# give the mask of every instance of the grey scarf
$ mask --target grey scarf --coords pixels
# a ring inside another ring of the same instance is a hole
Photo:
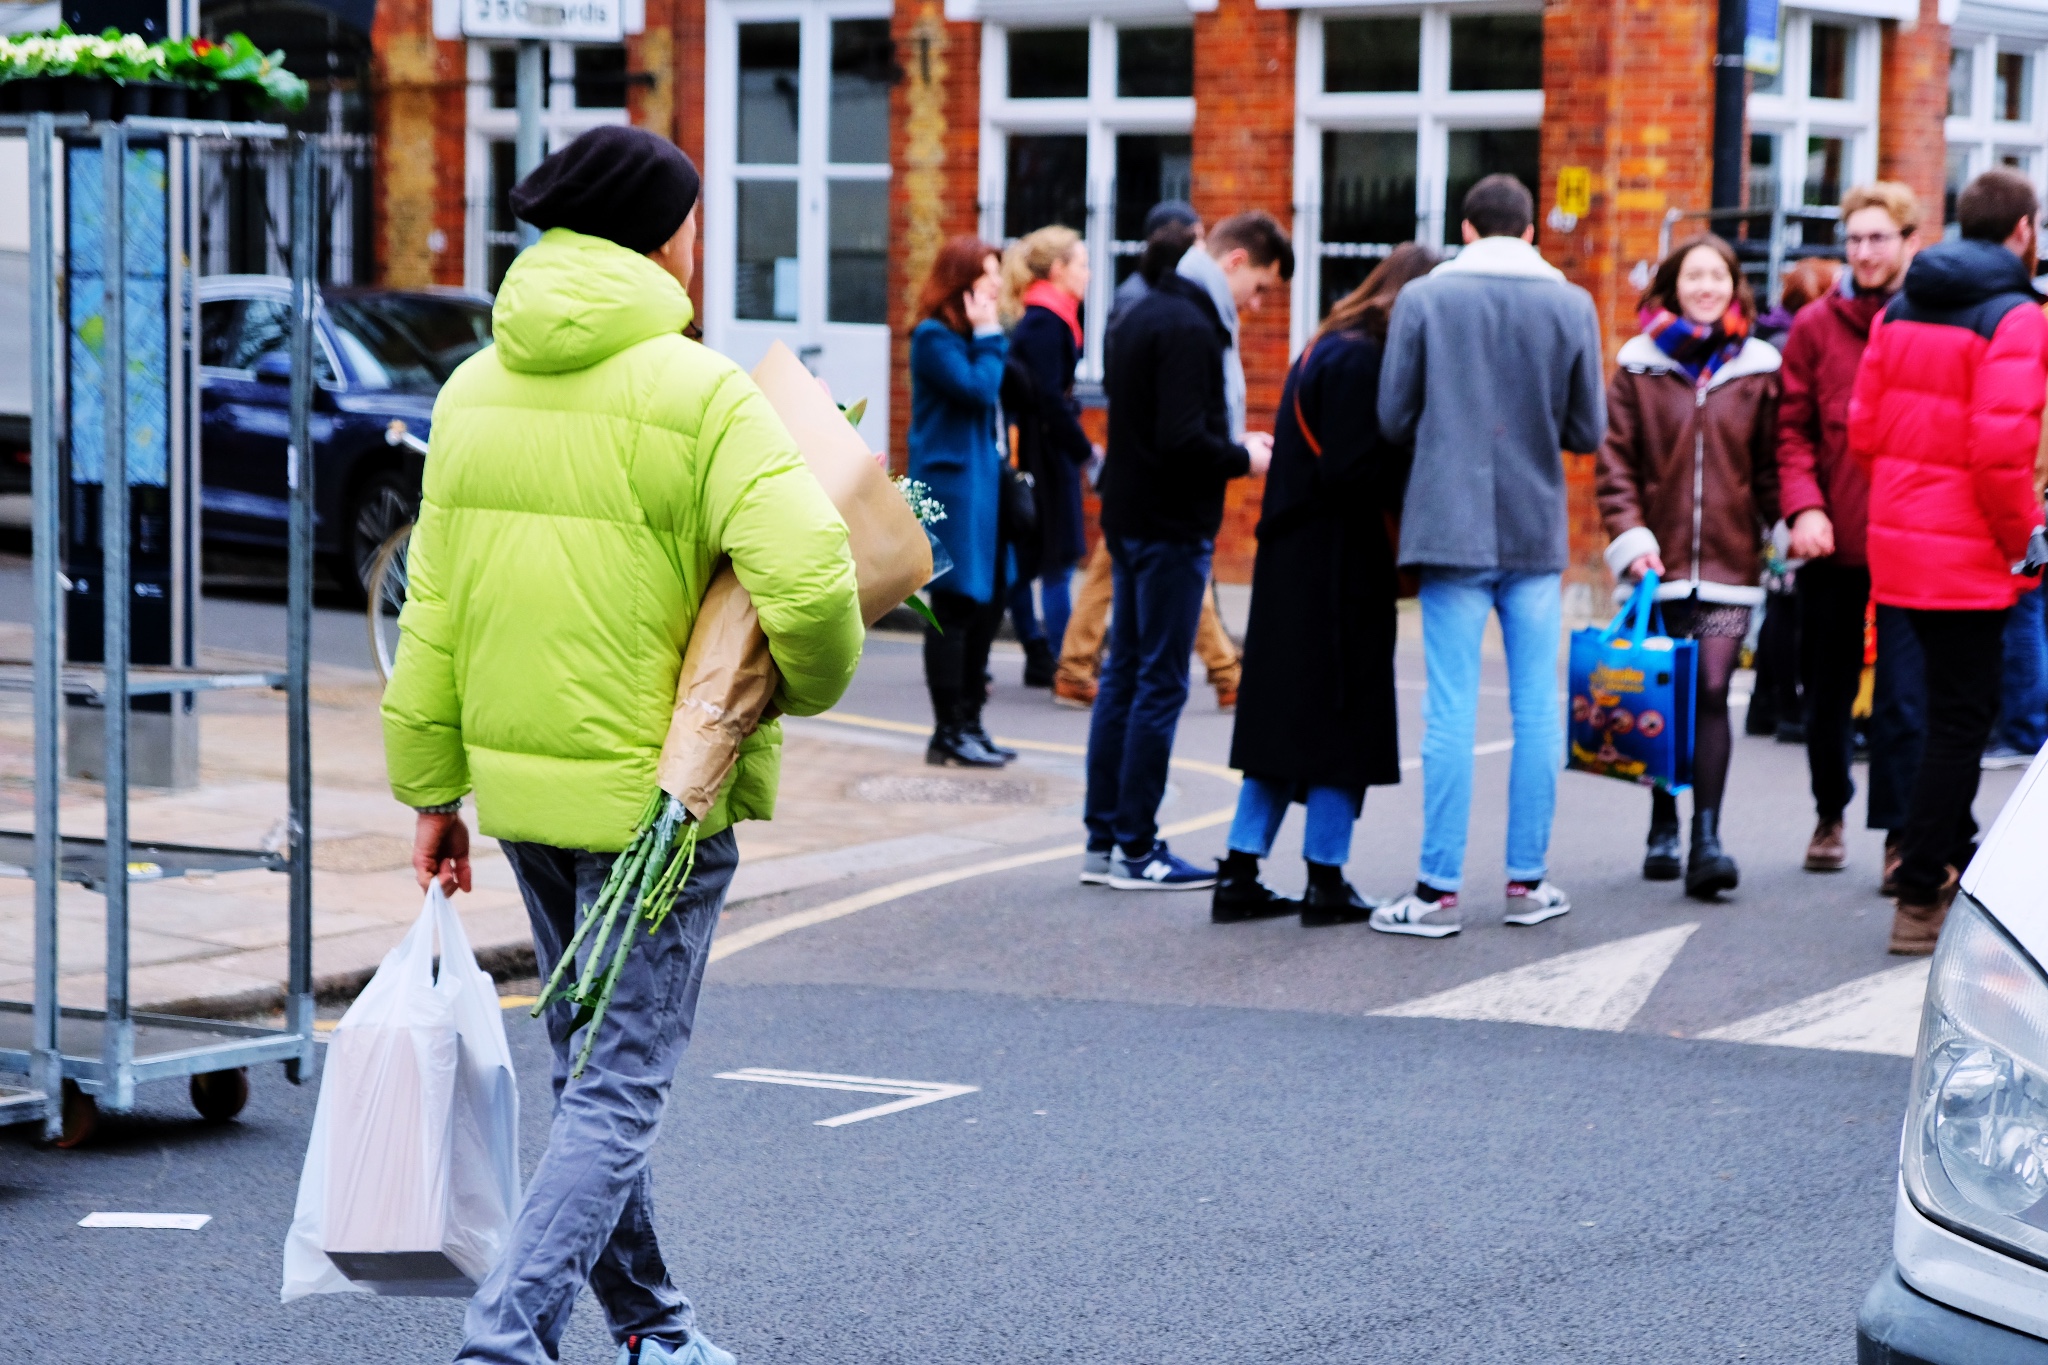
[[[1239,320],[1237,307],[1224,272],[1207,250],[1198,245],[1187,250],[1177,267],[1176,274],[1199,285],[1208,293],[1230,337],[1223,359],[1223,386],[1232,439],[1241,441],[1245,435],[1247,419],[1247,386],[1238,342]]]

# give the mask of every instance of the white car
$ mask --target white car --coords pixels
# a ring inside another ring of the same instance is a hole
[[[1901,1145],[1893,1246],[1895,1262],[1866,1296],[1857,1324],[1859,1365],[2048,1365],[2048,972],[2048,762],[2046,754],[2035,761],[1999,816],[1964,877],[1932,962]]]

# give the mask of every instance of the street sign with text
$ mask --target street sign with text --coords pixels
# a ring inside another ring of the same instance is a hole
[[[463,27],[465,35],[474,38],[531,39],[577,42],[620,42],[623,36],[623,0],[463,0]]]

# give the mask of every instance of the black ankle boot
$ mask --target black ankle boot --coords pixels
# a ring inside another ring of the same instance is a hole
[[[1008,761],[992,752],[967,728],[963,718],[968,714],[967,708],[956,703],[935,706],[939,719],[926,752],[926,763],[936,766],[958,766],[980,768],[1000,768]]]
[[[962,733],[977,743],[1003,765],[1018,757],[1018,750],[1000,745],[989,735],[982,722],[982,705],[974,704],[963,707],[959,722]]]
[[[1044,638],[1024,641],[1025,661],[1022,680],[1024,686],[1031,688],[1051,688],[1055,676],[1057,662],[1052,643]]]
[[[1218,879],[1212,897],[1212,923],[1229,923],[1276,917],[1294,913],[1300,908],[1298,902],[1279,895],[1263,884],[1259,877],[1259,859],[1251,854],[1232,849],[1219,863]]]
[[[1364,922],[1379,904],[1361,896],[1344,878],[1340,867],[1308,862],[1309,878],[1301,909],[1301,921],[1304,927],[1323,927]]]
[[[1676,800],[1670,793],[1657,789],[1653,794],[1653,809],[1642,872],[1645,879],[1655,881],[1677,880],[1681,874],[1680,826]]]
[[[1740,876],[1735,861],[1723,851],[1718,832],[1718,810],[1710,808],[1694,812],[1691,827],[1691,843],[1685,878],[1685,889],[1688,896],[1704,900],[1714,900],[1720,892],[1735,890]]]

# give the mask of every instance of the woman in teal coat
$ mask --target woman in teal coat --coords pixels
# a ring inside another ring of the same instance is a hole
[[[941,249],[925,287],[910,349],[912,415],[909,432],[909,475],[928,484],[947,515],[932,528],[954,563],[930,589],[930,604],[941,629],[925,628],[924,664],[936,722],[926,761],[939,765],[999,767],[1016,755],[995,745],[981,724],[988,653],[1002,614],[1005,588],[998,516],[1004,453],[999,395],[1008,345],[996,318],[1000,286],[998,251],[978,238],[955,237]]]

